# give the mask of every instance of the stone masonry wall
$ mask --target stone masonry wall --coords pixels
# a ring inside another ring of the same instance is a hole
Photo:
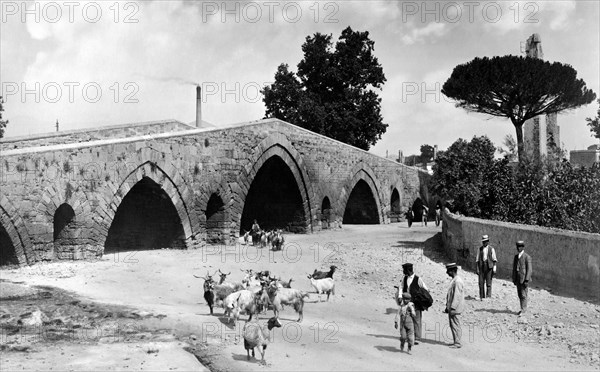
[[[450,260],[457,262],[466,267],[474,270],[477,250],[481,245],[481,236],[485,234],[490,236],[490,245],[496,249],[498,261],[498,276],[511,279],[513,259],[516,252],[515,242],[522,239],[526,243],[525,250],[532,258],[533,264],[532,284],[560,290],[575,294],[582,294],[600,299],[598,289],[600,285],[600,234],[577,232],[526,225],[470,218],[452,214],[446,210],[443,217],[442,236],[446,252]]]
[[[74,252],[62,252],[67,257],[90,258],[102,256],[108,231],[123,198],[136,183],[146,177],[160,185],[173,204],[181,222],[188,248],[203,244],[206,240],[206,209],[210,195],[217,194],[224,203],[223,230],[229,234],[229,241],[237,240],[245,198],[253,179],[263,164],[273,156],[279,156],[291,170],[300,190],[308,232],[321,229],[321,207],[324,197],[331,201],[329,227],[340,226],[348,197],[359,180],[365,181],[373,191],[380,223],[389,223],[391,195],[395,188],[400,193],[400,210],[406,210],[418,196],[424,199],[419,170],[380,157],[278,120],[264,120],[258,122],[220,129],[195,129],[178,133],[158,134],[141,138],[114,139],[2,151],[0,159],[0,176],[2,223],[10,235],[21,263],[57,259],[53,239],[53,221],[56,210],[62,203],[68,203],[74,211],[78,227],[75,232],[81,244],[69,245]]]
[[[180,131],[194,129],[194,128],[184,123],[173,120],[168,120],[164,121],[150,122],[131,124],[125,124],[103,127],[96,129],[92,128],[86,129],[71,130],[49,133],[25,136],[11,137],[0,139],[0,151],[30,147],[55,145],[86,142],[103,139],[120,138],[127,138],[137,136]]]

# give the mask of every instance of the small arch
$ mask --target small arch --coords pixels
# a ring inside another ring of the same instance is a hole
[[[226,242],[226,234],[224,233],[226,222],[225,204],[219,194],[213,193],[210,197],[207,204],[205,212],[206,222],[206,241],[210,244],[218,244]]]
[[[15,247],[8,233],[3,225],[0,225],[0,266],[8,266],[19,265],[19,262],[17,258]]]
[[[169,248],[186,248],[185,235],[181,219],[176,208],[168,194],[159,184],[149,177],[142,177],[128,192],[123,198],[116,211],[106,239],[104,249],[105,253],[109,252]]]
[[[344,212],[343,223],[346,224],[379,224],[380,222],[378,209],[376,201],[372,191],[368,183],[364,180],[360,179],[353,188],[348,198]]]
[[[63,203],[55,210],[53,221],[53,241],[55,252],[59,258],[62,258],[69,253],[73,253],[73,249],[76,244],[77,234],[75,224],[75,213],[72,207],[67,203]]]
[[[398,190],[394,188],[391,195],[390,210],[390,222],[400,222],[401,218],[401,207],[400,196]]]
[[[330,227],[329,226],[332,220],[331,218],[332,210],[330,199],[326,196],[323,199],[321,206],[321,223],[322,229],[326,229]]]

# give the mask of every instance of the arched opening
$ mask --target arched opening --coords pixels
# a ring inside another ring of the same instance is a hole
[[[74,251],[73,246],[76,246],[77,232],[75,226],[75,213],[72,207],[68,203],[64,203],[59,206],[55,212],[53,222],[53,239],[55,250],[59,258],[67,258],[64,253]]]
[[[206,221],[206,229],[207,243],[212,244],[225,243],[225,236],[224,232],[225,224],[225,205],[221,197],[216,194],[212,194],[208,201],[205,213]]]
[[[283,229],[292,232],[305,233],[307,228],[303,202],[299,187],[291,170],[281,157],[274,155],[264,162],[252,182],[245,200],[240,227],[240,233],[250,230],[255,218],[262,229]]]
[[[15,248],[13,243],[8,233],[3,225],[0,225],[0,266],[10,266],[19,264],[16,254]]]
[[[396,222],[400,222],[401,218],[400,196],[398,191],[395,187],[392,192],[391,198],[390,215],[390,220],[392,223]]]
[[[329,228],[329,225],[331,221],[331,204],[329,199],[327,196],[323,199],[321,209],[321,217],[322,229],[326,229]]]
[[[422,219],[422,211],[423,203],[421,199],[422,198],[417,198],[414,202],[412,206],[412,208],[414,215],[414,220],[417,221],[421,221]]]
[[[123,199],[116,212],[108,233],[105,245],[105,253],[119,251],[156,249],[163,248],[185,248],[185,236],[182,224],[176,209],[168,195],[158,184],[148,177],[144,177],[134,185]]]
[[[361,179],[355,185],[348,199],[344,213],[343,222],[345,224],[377,224],[380,222],[376,202],[371,189],[367,183]]]

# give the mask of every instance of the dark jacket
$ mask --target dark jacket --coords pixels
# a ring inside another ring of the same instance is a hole
[[[513,265],[513,271],[512,278],[514,284],[522,284],[526,281],[531,281],[532,271],[532,260],[530,256],[524,251],[520,260],[517,253],[514,258]]]

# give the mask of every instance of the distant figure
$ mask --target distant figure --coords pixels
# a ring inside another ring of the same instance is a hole
[[[435,219],[436,227],[438,227],[441,221],[441,204],[439,200],[438,201],[436,204],[435,215]]]
[[[405,291],[402,295],[401,299],[395,319],[395,328],[400,330],[400,348],[402,352],[404,349],[405,343],[408,343],[408,347],[407,351],[410,355],[414,340],[414,326],[415,310],[414,305],[411,301],[411,294]]]
[[[412,208],[409,208],[405,215],[408,223],[408,224],[409,229],[412,225],[414,217],[414,214]]]
[[[424,204],[422,206],[422,226],[427,226],[428,211],[429,211],[428,207]]]
[[[526,314],[528,302],[528,285],[531,280],[532,272],[532,259],[524,250],[525,243],[522,241],[516,241],[516,248],[519,253],[514,256],[512,279],[517,288],[518,295],[520,302],[521,311],[519,311],[518,315]]]
[[[491,298],[492,294],[492,279],[496,272],[496,267],[497,259],[495,250],[489,243],[489,239],[488,235],[483,235],[481,240],[482,244],[477,253],[476,260],[476,272],[479,278],[479,287],[480,299]],[[486,286],[487,288],[487,295],[486,292]]]
[[[444,309],[444,313],[448,313],[449,323],[453,338],[454,343],[449,347],[456,348],[461,348],[461,337],[462,331],[460,321],[460,316],[464,309],[464,282],[458,275],[458,268],[456,263],[446,264],[447,273],[452,279],[447,295],[446,309]]]
[[[256,218],[253,222],[252,228],[251,229],[251,233],[254,234],[258,233],[260,230],[260,226],[258,224]]]
[[[260,227],[258,224],[256,219],[255,219],[251,228],[251,234],[253,246],[259,244],[260,244],[261,232]]]

